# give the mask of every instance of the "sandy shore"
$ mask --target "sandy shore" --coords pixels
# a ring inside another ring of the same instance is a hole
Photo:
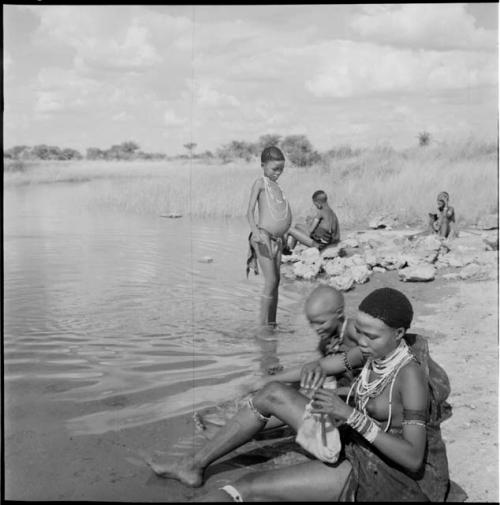
[[[62,402],[44,403],[42,393],[55,384],[40,382],[36,389],[17,383],[15,388],[5,383],[5,498],[11,500],[62,500],[167,502],[187,501],[200,495],[205,490],[192,490],[174,481],[157,478],[144,463],[141,454],[169,450],[178,454],[190,449],[197,439],[191,418],[187,416],[100,435],[72,436],[53,421],[85,414]],[[452,387],[450,402],[453,408],[453,416],[443,424],[443,432],[447,445],[451,477],[468,493],[468,501],[499,502],[498,466],[498,282],[494,280],[477,282],[436,280],[431,283],[400,283],[393,272],[374,276],[369,282],[346,294],[348,312],[352,314],[362,297],[372,290],[383,285],[392,285],[405,291],[414,305],[416,316],[413,329],[429,337],[429,346],[434,359],[448,371]],[[274,444],[274,448],[262,449],[261,444],[252,443],[209,468],[205,489],[224,484],[243,472],[280,465],[302,457],[292,450],[290,444]],[[34,416],[38,425],[33,426]]]

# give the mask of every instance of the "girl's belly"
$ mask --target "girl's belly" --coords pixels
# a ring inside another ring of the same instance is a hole
[[[284,219],[276,220],[270,216],[266,216],[265,218],[260,220],[259,225],[261,227],[267,231],[271,234],[277,236],[281,236],[287,232],[290,227],[292,219],[291,213],[289,210]]]

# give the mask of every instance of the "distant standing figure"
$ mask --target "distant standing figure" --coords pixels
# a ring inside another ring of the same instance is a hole
[[[264,174],[256,180],[252,187],[248,206],[247,217],[251,231],[249,237],[249,252],[247,262],[247,275],[252,268],[257,275],[259,265],[262,270],[265,283],[260,305],[260,322],[262,326],[271,327],[276,326],[276,317],[278,301],[278,291],[280,280],[280,273],[281,257],[285,235],[288,231],[291,224],[292,216],[290,206],[277,181],[284,169],[285,159],[281,150],[273,145],[264,149],[261,154],[261,166]],[[258,223],[256,223],[254,214],[256,206],[258,207]]]
[[[454,235],[455,212],[453,207],[449,205],[449,194],[445,191],[441,191],[437,197],[437,201],[438,213],[429,213],[429,227],[432,232],[437,234],[441,237],[447,238]]]
[[[292,250],[296,245],[299,242],[309,247],[316,247],[321,250],[328,246],[337,244],[340,240],[340,231],[338,218],[329,205],[326,193],[322,190],[318,190],[313,193],[312,198],[313,204],[318,210],[312,221],[305,226],[299,224],[289,230],[288,247]]]

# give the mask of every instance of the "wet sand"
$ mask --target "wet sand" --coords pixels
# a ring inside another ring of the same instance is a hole
[[[264,468],[273,468],[305,457],[294,450],[293,444],[267,441],[270,447],[262,448],[263,443],[252,442],[208,468],[205,488],[192,490],[177,482],[155,477],[140,455],[161,451],[169,451],[179,454],[189,450],[198,438],[191,417],[185,416],[98,435],[74,435],[55,427],[53,419],[70,418],[85,414],[84,410],[77,412],[77,407],[61,402],[43,403],[43,393],[55,387],[55,383],[39,381],[36,389],[17,383],[15,387],[5,383],[5,498],[9,500],[74,500],[128,502],[180,502],[195,499],[209,488],[223,485],[242,473]],[[395,272],[374,275],[368,283],[346,293],[348,313],[352,314],[359,301],[370,291],[384,285],[391,285],[405,291],[413,303],[416,315],[413,330],[428,336],[432,356],[449,373],[452,389],[450,399],[453,409],[453,416],[443,424],[442,430],[447,446],[451,477],[468,493],[468,501],[498,502],[498,460],[498,281],[447,281],[439,278],[431,283],[400,283]],[[38,425],[32,425],[34,416]]]

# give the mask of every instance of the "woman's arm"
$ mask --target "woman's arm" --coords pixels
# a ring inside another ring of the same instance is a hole
[[[422,465],[426,444],[426,429],[424,424],[403,424],[403,437],[401,438],[390,433],[385,433],[381,429],[377,430],[376,435],[372,442],[377,449],[396,463],[413,472],[418,471]],[[427,383],[422,369],[417,365],[403,367],[399,376],[399,393],[403,410],[409,410],[423,412],[427,412],[428,392]],[[314,395],[312,413],[328,413],[337,419],[347,421],[356,410],[345,403],[333,391],[319,390]],[[362,423],[365,429],[367,424]]]

